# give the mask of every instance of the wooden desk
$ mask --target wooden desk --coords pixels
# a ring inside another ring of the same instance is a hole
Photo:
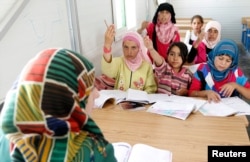
[[[102,130],[107,140],[111,142],[127,142],[131,144],[143,143],[163,149],[169,150],[173,152],[173,162],[207,162],[207,145],[250,145],[246,129],[246,124],[244,118],[235,116],[233,117],[205,117],[198,112],[188,117],[187,120],[182,120],[150,113],[143,110],[136,111],[122,110],[117,106],[110,106],[112,107],[101,109],[95,109],[92,114],[93,118]]]

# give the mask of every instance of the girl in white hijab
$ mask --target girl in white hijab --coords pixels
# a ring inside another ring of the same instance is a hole
[[[193,43],[191,50],[189,53],[187,60],[188,63],[193,63],[197,64],[199,63],[206,62],[207,61],[207,57],[210,52],[214,47],[221,39],[221,24],[217,21],[209,21],[206,25],[204,32],[203,32],[199,35],[197,40]]]

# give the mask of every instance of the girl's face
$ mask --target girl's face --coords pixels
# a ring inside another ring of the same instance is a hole
[[[90,115],[92,111],[92,110],[94,107],[94,103],[95,99],[99,97],[99,92],[95,87],[90,93],[88,98],[87,101],[86,107],[85,110],[87,113],[88,114]]]
[[[227,69],[231,66],[232,62],[232,58],[230,56],[226,55],[218,55],[220,56],[216,56],[214,62],[215,68],[219,71],[223,71]]]
[[[217,39],[218,35],[219,34],[217,29],[212,27],[212,28],[209,29],[207,33],[207,40],[210,41],[215,41]]]
[[[133,60],[137,55],[139,51],[139,48],[137,44],[133,41],[132,41],[127,40],[123,42],[123,49],[124,57],[128,60]]]
[[[191,24],[192,30],[196,33],[201,33],[201,30],[203,26],[203,24],[199,18],[194,18]]]
[[[169,11],[165,10],[161,11],[159,11],[158,14],[158,21],[162,24],[168,23],[170,21],[171,17],[171,13]]]
[[[179,72],[179,71],[181,68],[183,62],[180,51],[179,47],[175,46],[173,46],[170,50],[167,57],[168,64],[172,67],[174,71]]]

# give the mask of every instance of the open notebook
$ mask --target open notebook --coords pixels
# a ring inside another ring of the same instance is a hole
[[[108,102],[110,102],[116,104],[120,103],[124,101],[129,102],[135,102],[145,104],[149,104],[150,102],[148,95],[146,91],[137,90],[133,89],[128,89],[127,91],[115,90],[103,90],[99,91],[100,95],[96,100],[95,98],[95,107],[101,108]]]
[[[116,142],[118,143],[113,143],[115,154],[115,156],[117,160],[117,162],[172,162],[172,152],[168,150],[165,150],[150,146],[151,145],[141,144],[139,143],[132,146],[130,144],[123,142]]]
[[[147,112],[153,113],[161,115],[163,115],[180,119],[185,120],[186,120],[189,115],[195,110],[195,104],[193,103],[186,103],[184,104],[180,102],[171,101],[173,102],[165,101],[158,101],[152,105],[148,108]]]
[[[250,115],[250,105],[240,98],[236,96],[237,97],[232,97],[222,98],[220,102],[216,103],[213,102],[209,103],[208,102],[199,109],[200,112],[205,116],[222,116],[222,117],[234,115]]]

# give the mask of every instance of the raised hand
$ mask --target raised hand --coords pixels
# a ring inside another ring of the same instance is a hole
[[[105,33],[104,47],[107,47],[105,48],[110,49],[114,40],[115,34],[115,27],[113,23],[112,25],[108,26],[108,27]]]
[[[146,48],[150,51],[150,50],[154,49],[152,41],[148,36],[145,36],[143,40],[144,40],[144,44]]]

